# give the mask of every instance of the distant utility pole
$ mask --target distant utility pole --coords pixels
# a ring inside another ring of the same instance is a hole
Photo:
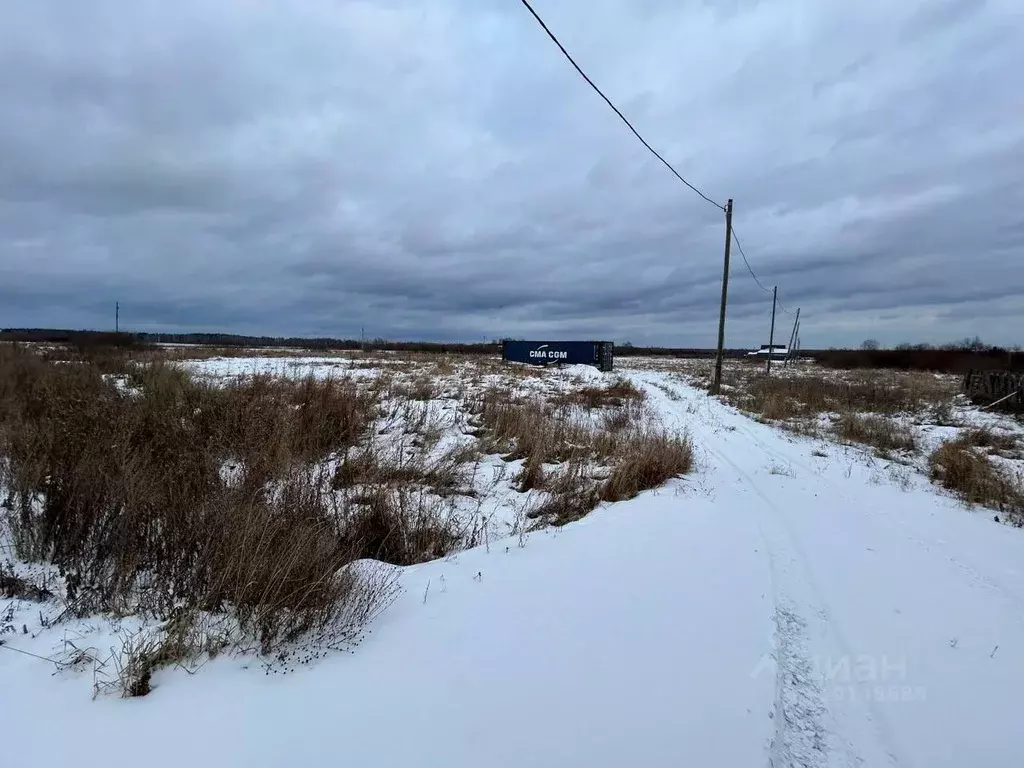
[[[787,361],[792,358],[799,320],[800,312],[800,308],[798,307],[787,349]]]
[[[119,332],[119,302],[115,302],[115,332]]]
[[[716,395],[720,392],[724,349],[726,309],[732,233],[733,200],[729,199],[725,208],[726,220],[726,225],[723,274],[717,350],[713,382],[711,388],[711,393]]]
[[[771,320],[769,344],[766,367],[766,375],[770,377],[771,366],[771,362],[774,346],[774,331],[776,310],[777,290],[777,286],[773,286],[773,300]]]

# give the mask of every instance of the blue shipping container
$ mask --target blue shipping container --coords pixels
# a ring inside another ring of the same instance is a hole
[[[503,360],[537,365],[562,364],[580,364],[593,365],[606,372],[613,369],[613,343],[609,341],[531,341],[505,340],[503,344]]]

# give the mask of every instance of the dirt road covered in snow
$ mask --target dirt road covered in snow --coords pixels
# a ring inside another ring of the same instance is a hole
[[[1024,677],[1024,532],[991,522],[991,515],[965,510],[909,471],[847,448],[793,437],[750,420],[665,373],[626,370],[667,428],[691,433],[702,464],[696,473],[627,502],[602,507],[576,524],[501,541],[401,572],[402,594],[353,654],[334,654],[287,674],[267,673],[253,657],[218,658],[192,676],[175,669],[156,673],[153,693],[142,700],[91,699],[86,671],[55,674],[46,662],[23,654],[0,653],[0,721],[9,737],[0,748],[0,765],[179,766],[189,763],[256,768],[299,765],[494,767],[553,766],[1019,766],[1018,703]],[[52,637],[30,648],[43,656]]]
[[[769,566],[774,628],[771,656],[755,672],[774,676],[772,765],[1015,765],[1020,757],[1010,739],[1016,717],[1013,701],[1024,684],[1024,580],[1021,531],[994,523],[988,513],[963,509],[906,468],[870,457],[862,451],[790,436],[750,420],[665,374],[636,372],[633,378],[644,387],[668,427],[689,430],[705,457],[706,474],[700,481],[715,509],[739,522],[755,521]]]

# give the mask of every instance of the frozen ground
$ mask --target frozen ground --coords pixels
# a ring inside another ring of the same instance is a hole
[[[110,640],[105,623],[18,633],[35,618],[29,603],[13,604],[6,649],[0,650],[0,765],[149,766],[213,765],[257,768],[292,765],[489,766],[1020,766],[1018,699],[1024,684],[1024,531],[993,523],[989,512],[966,510],[906,466],[871,458],[863,451],[793,436],[749,419],[685,384],[669,372],[635,367],[626,370],[668,428],[690,431],[702,460],[698,472],[638,498],[600,508],[579,523],[500,541],[399,573],[403,592],[354,654],[335,654],[287,675],[267,674],[254,658],[218,658],[191,676],[177,669],[158,672],[153,694],[139,700],[92,699],[89,670],[54,673],[52,664],[14,649],[46,657],[63,651],[66,634],[97,646]]]

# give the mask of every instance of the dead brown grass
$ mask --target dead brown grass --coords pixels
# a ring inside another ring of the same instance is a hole
[[[602,386],[591,386],[573,389],[557,396],[554,400],[555,404],[578,405],[588,409],[615,407],[621,407],[630,401],[643,401],[644,393],[636,388],[628,379],[619,378],[609,384]]]
[[[431,501],[425,495],[392,488],[377,488],[348,516],[344,528],[343,539],[349,550],[358,557],[375,559],[397,565],[409,565],[437,559],[446,555],[462,543],[460,533],[450,520],[445,520],[438,515]]]
[[[629,436],[618,456],[610,477],[602,487],[601,498],[607,501],[618,501],[634,497],[644,490],[659,487],[672,478],[688,473],[693,466],[693,451],[690,439],[655,431],[640,431]]]
[[[57,361],[22,347],[0,348],[0,481],[7,490],[5,520],[18,559],[56,564],[64,576],[60,588],[73,616],[93,613],[144,614],[167,624],[165,634],[141,637],[126,653],[133,666],[123,677],[130,693],[148,692],[152,671],[205,647],[179,619],[183,614],[228,617],[266,652],[307,633],[317,634],[344,616],[368,615],[364,608],[385,593],[371,592],[353,575],[352,564],[366,557],[402,565],[433,559],[480,541],[481,527],[452,513],[459,497],[473,497],[480,453],[496,453],[523,464],[516,481],[519,491],[535,492],[541,503],[532,513],[538,524],[564,524],[588,514],[598,503],[629,498],[691,469],[690,441],[653,431],[641,393],[624,380],[561,397],[512,395],[499,389],[466,398],[475,442],[438,452],[439,437],[462,417],[432,401],[441,393],[434,375],[454,369],[455,360],[431,358],[432,375],[418,362],[367,385],[343,378],[291,380],[259,375],[221,385],[199,379],[151,350],[76,353]],[[2,589],[25,595],[29,585],[3,574]],[[475,374],[508,372],[499,363],[483,360],[475,364]]]
[[[52,592],[44,585],[37,584],[18,576],[14,572],[7,569],[4,564],[0,562],[0,598],[15,599],[35,601],[44,601],[54,596]]]
[[[1014,477],[991,458],[983,454],[973,445],[970,437],[943,442],[929,457],[929,469],[932,480],[958,495],[965,503],[983,505],[1003,512],[1009,521],[1018,526],[1024,525],[1024,488],[1019,477]]]
[[[0,350],[0,479],[9,491],[7,522],[17,555],[24,560],[53,562],[62,570],[71,614],[140,612],[165,618],[183,606],[234,613],[241,625],[259,637],[265,648],[331,622],[343,608],[353,585],[341,575],[353,557],[334,511],[324,498],[316,464],[358,441],[372,422],[377,404],[374,396],[343,381],[276,382],[262,377],[222,388],[204,384],[171,365],[153,363],[142,368],[123,362],[119,380],[88,361],[56,365],[25,349]],[[224,478],[223,466],[240,466],[237,480]]]
[[[948,401],[956,392],[955,384],[926,374],[915,373],[899,374],[877,372],[877,374],[850,373],[844,380],[822,375],[788,375],[768,377],[757,375],[738,377],[731,382],[734,387],[727,396],[734,404],[773,420],[825,413],[871,413],[889,415],[918,412],[935,404]]]
[[[913,451],[916,447],[916,440],[911,429],[892,418],[870,414],[847,413],[832,425],[834,430],[840,440],[872,446],[879,454],[888,454],[894,451]]]
[[[539,463],[555,463],[593,452],[593,443],[587,431],[573,415],[571,406],[564,403],[554,404],[535,397],[513,395],[506,390],[492,390],[471,405],[476,436],[481,439],[487,453],[504,453],[507,460],[531,458]]]
[[[1019,458],[1019,449],[1020,443],[1017,437],[1012,433],[1000,432],[987,427],[983,427],[964,431],[958,436],[958,440],[965,445],[988,449],[989,452],[1009,458]]]
[[[601,503],[601,480],[592,476],[591,469],[586,463],[579,461],[570,461],[559,472],[546,479],[545,487],[548,493],[539,504],[530,511],[529,517],[557,526],[561,526],[583,518]]]
[[[519,491],[543,490],[548,495],[530,511],[530,517],[561,526],[585,516],[601,502],[625,500],[692,470],[692,444],[687,436],[674,436],[652,428],[639,397],[620,395],[614,399],[601,395],[603,413],[595,419],[590,414],[590,394],[575,402],[561,396],[552,402],[539,397],[515,397],[506,392],[491,392],[475,404],[477,432],[487,451],[503,453],[508,461],[523,459],[523,467],[515,478]]]
[[[760,367],[735,363],[728,367],[724,378],[722,396],[731,404],[764,421],[773,423],[800,434],[823,437],[829,432],[843,440],[872,446],[880,453],[916,450],[913,432],[893,421],[893,417],[913,415],[920,419],[943,413],[951,419],[951,403],[958,390],[958,383],[951,377],[919,372],[887,371],[823,371],[812,369],[783,369],[776,375],[767,378]],[[824,414],[832,418],[831,429],[824,427],[820,420]]]
[[[422,486],[442,498],[454,495],[472,496],[475,492],[469,484],[468,470],[479,455],[475,445],[456,445],[435,456],[421,454],[407,455],[402,449],[385,452],[371,447],[363,447],[351,452],[342,459],[334,474],[332,484],[335,489],[357,489],[364,493],[368,487],[377,488],[382,487],[395,488]]]

